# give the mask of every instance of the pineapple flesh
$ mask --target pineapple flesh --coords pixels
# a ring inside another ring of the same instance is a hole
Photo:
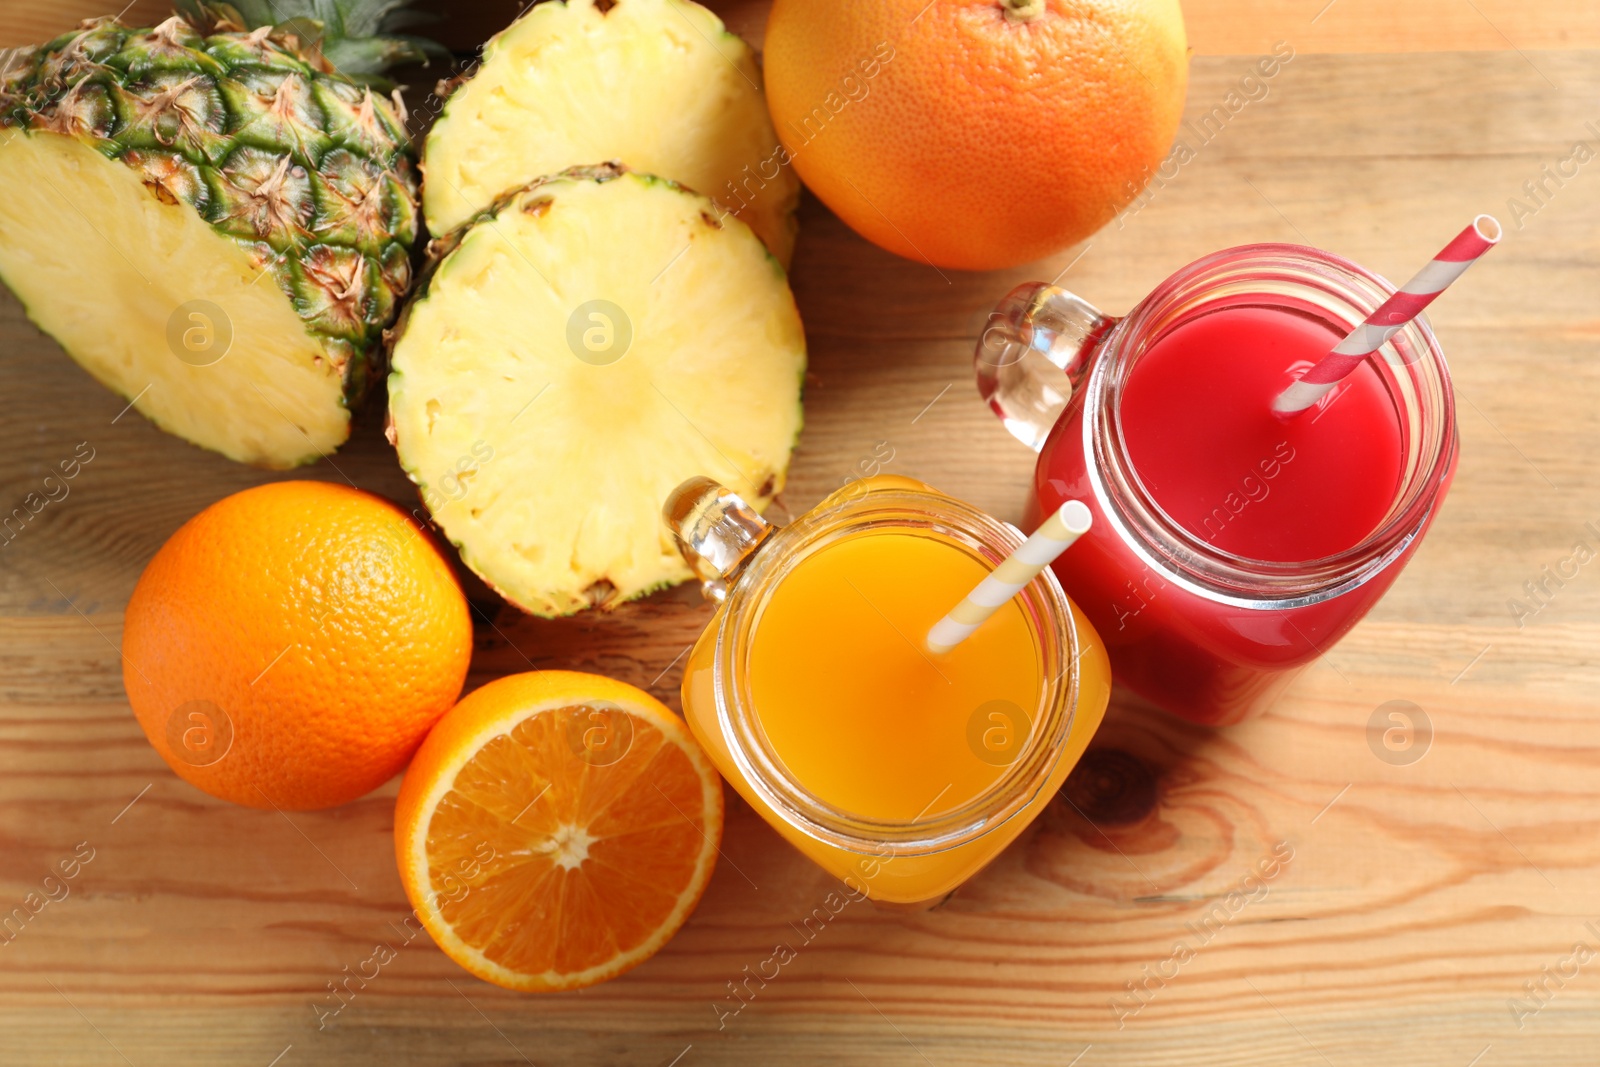
[[[714,477],[762,508],[780,491],[800,427],[805,348],[799,315],[782,268],[743,221],[719,216],[712,202],[671,182],[607,165],[569,170],[510,194],[439,247],[397,332],[389,381],[391,440],[435,520],[473,570],[514,604],[534,614],[557,617],[591,606],[609,607],[690,576],[659,516],[662,503],[681,481],[698,473]]]
[[[486,44],[481,68],[452,94],[423,146],[424,214],[432,234],[450,233],[512,188],[570,167],[617,160],[634,170],[666,177],[712,198],[746,222],[787,269],[793,250],[799,183],[775,134],[761,86],[762,76],[752,50],[707,9],[689,0],[557,0],[537,5]]]
[[[342,76],[293,38],[267,28],[203,35],[179,17],[150,29],[131,29],[105,18],[20,56],[0,79],[0,273],[34,320],[89,372],[164,429],[233,459],[272,468],[296,467],[336,449],[349,434],[350,413],[382,373],[383,335],[411,281],[409,254],[417,229],[417,181],[401,116],[389,102]]]

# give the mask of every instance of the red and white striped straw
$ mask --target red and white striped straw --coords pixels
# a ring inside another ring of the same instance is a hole
[[[1311,407],[1414,318],[1491,247],[1499,242],[1503,231],[1496,218],[1482,213],[1411,279],[1343,339],[1331,352],[1276,398],[1272,410],[1281,415],[1295,414]]]

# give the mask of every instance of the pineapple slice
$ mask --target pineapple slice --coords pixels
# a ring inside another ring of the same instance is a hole
[[[781,489],[800,426],[805,350],[800,319],[783,270],[743,221],[719,217],[712,202],[669,181],[606,165],[572,169],[519,190],[437,247],[419,293],[398,326],[389,381],[391,441],[434,518],[470,567],[514,604],[536,615],[559,616],[592,606],[610,607],[690,576],[659,516],[663,501],[682,480],[699,473],[715,477],[761,508]]]
[[[560,0],[537,5],[486,45],[481,68],[452,95],[424,145],[424,215],[433,234],[450,233],[510,189],[569,167],[617,160],[634,170],[669,178],[713,198],[746,222],[787,269],[792,254],[799,185],[769,118],[755,54],[712,13],[691,0]]]

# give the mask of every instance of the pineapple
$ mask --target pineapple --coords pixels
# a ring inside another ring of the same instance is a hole
[[[670,492],[690,475],[709,474],[761,508],[780,490],[801,423],[800,391],[806,358],[801,322],[783,270],[743,221],[718,215],[714,203],[667,180],[602,165],[568,170],[513,192],[435,248],[417,296],[397,327],[389,380],[391,441],[439,527],[460,549],[463,560],[508,600],[533,614],[558,617],[591,606],[610,607],[689,576],[659,513]]]
[[[746,222],[787,269],[793,248],[799,184],[773,128],[761,86],[762,76],[752,50],[707,9],[687,0],[558,0],[537,5],[486,45],[480,69],[451,95],[423,147],[424,214],[432,234],[454,231],[508,190],[568,167],[614,161],[676,181],[714,199]]]
[[[322,39],[320,51],[295,36],[327,27],[300,17],[293,31],[246,27],[237,8],[191,3],[185,5],[206,31],[176,15],[155,28],[134,29],[105,18],[15,57],[0,78],[0,277],[18,296],[32,319],[93,375],[162,428],[233,459],[272,468],[300,466],[336,449],[349,435],[350,411],[382,374],[382,337],[411,281],[409,253],[417,230],[417,180],[399,107],[334,69],[323,55],[338,55],[363,75],[385,60],[419,57],[421,47],[407,38]],[[265,9],[293,16],[306,9],[343,16],[342,24],[375,30],[388,20],[396,0],[351,0],[336,8],[325,0],[277,0]]]

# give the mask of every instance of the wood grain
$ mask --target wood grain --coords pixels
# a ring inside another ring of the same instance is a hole
[[[1593,1064],[1600,1035],[1600,961],[1589,961],[1519,1026],[1510,1004],[1583,942],[1600,948],[1600,751],[1600,571],[1587,567],[1520,629],[1506,605],[1600,521],[1600,315],[1600,164],[1588,164],[1519,227],[1432,315],[1457,377],[1464,459],[1446,509],[1412,565],[1378,609],[1262,719],[1220,732],[1187,727],[1119,693],[1086,775],[1000,861],[939,909],[916,916],[853,904],[808,942],[796,929],[831,885],[739,803],[732,804],[723,861],[696,916],[660,956],[618,981],[578,994],[520,997],[468,979],[424,939],[406,941],[396,925],[408,914],[389,846],[394,784],[345,809],[287,817],[213,802],[170,775],[143,740],[121,693],[120,613],[143,564],[184,519],[226,493],[270,479],[164,436],[98,387],[0,296],[0,506],[9,507],[84,440],[96,450],[65,500],[49,506],[0,552],[0,913],[21,901],[82,841],[95,851],[70,888],[0,947],[0,1059],[9,1064],[627,1064],[1408,1065]],[[885,440],[896,454],[890,465],[1016,520],[1032,459],[996,426],[969,384],[969,348],[990,303],[1019,280],[1052,277],[1118,313],[1185,261],[1222,246],[1266,239],[1314,242],[1399,278],[1478,210],[1498,210],[1600,123],[1600,75],[1591,52],[1300,56],[1136,212],[1055,261],[992,275],[941,273],[870,248],[809,199],[793,279],[812,347],[806,428],[784,505],[803,511]],[[603,670],[676,702],[679,657],[710,613],[686,588],[601,616],[547,623],[518,616],[475,587],[483,612],[471,683],[537,665]],[[338,456],[303,473],[412,499],[372,417]],[[1413,700],[1431,716],[1435,740],[1420,763],[1393,766],[1368,748],[1368,717],[1389,700]],[[320,1031],[316,1006],[382,941],[399,955]],[[1208,113],[1246,72],[1240,58],[1196,59],[1189,114]],[[729,992],[781,942],[798,956],[740,1006]],[[1294,851],[1262,893],[1244,879],[1282,843]],[[1136,1000],[1127,988],[1165,974]],[[1171,964],[1181,939],[1194,957]]]

